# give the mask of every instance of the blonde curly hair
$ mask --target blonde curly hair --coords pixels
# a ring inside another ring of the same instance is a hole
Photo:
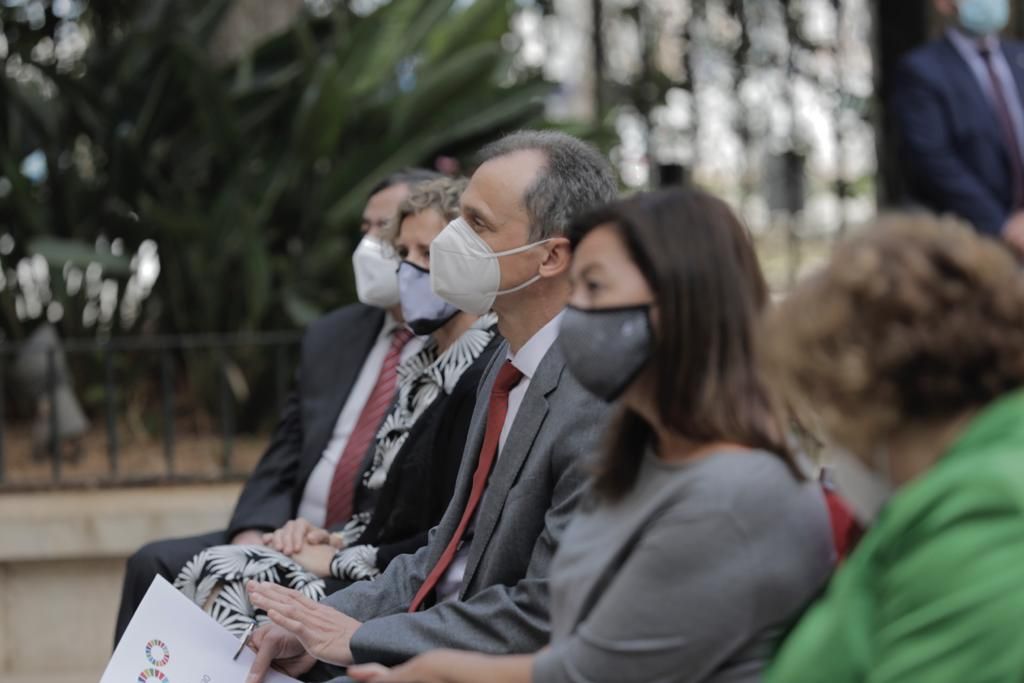
[[[412,186],[410,193],[400,204],[394,218],[382,229],[381,238],[384,243],[396,250],[402,222],[409,216],[430,209],[437,211],[447,222],[459,217],[460,198],[468,183],[468,179],[444,177],[423,182]]]
[[[868,230],[839,247],[823,271],[807,279],[766,316],[762,344],[766,369],[806,424],[816,422],[836,444],[864,455],[902,427],[916,423],[936,423],[956,418],[1024,384],[1024,275],[1010,252],[994,241],[979,236],[957,220],[922,214],[893,214],[879,218]]]

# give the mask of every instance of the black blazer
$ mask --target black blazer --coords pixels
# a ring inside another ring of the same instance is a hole
[[[439,522],[451,499],[477,397],[478,388],[488,364],[503,340],[497,333],[478,358],[463,374],[449,395],[440,395],[413,426],[406,441],[395,457],[384,485],[377,493],[371,521],[356,543],[378,546],[377,565],[382,572],[394,557],[401,554],[414,552],[427,542],[428,531]]]
[[[901,140],[901,156],[914,199],[936,212],[955,214],[969,222],[981,233],[998,237],[1011,212],[1013,194],[1009,153],[996,113],[967,63],[947,36],[910,52],[900,63],[892,83],[890,106]],[[1024,96],[1024,43],[1001,40],[1001,46],[1020,93]]]
[[[227,533],[229,539],[239,532],[247,529],[274,530],[294,518],[307,481],[329,440],[341,411],[384,322],[385,314],[382,310],[360,304],[353,304],[334,311],[311,324],[303,337],[296,382],[274,431],[268,448],[246,483],[232,516]]]

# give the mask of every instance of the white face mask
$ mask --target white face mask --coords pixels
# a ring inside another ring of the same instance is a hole
[[[387,309],[396,305],[400,302],[397,270],[399,263],[385,248],[384,244],[379,240],[368,235],[363,237],[353,254],[353,266],[358,300],[367,305]]]
[[[539,274],[518,286],[500,291],[501,273],[498,257],[519,254],[551,240],[547,239],[502,252],[494,252],[486,242],[460,217],[452,221],[430,244],[431,281],[432,289],[440,297],[465,312],[475,315],[482,315],[490,311],[497,296],[522,290],[540,279]]]
[[[865,527],[869,527],[895,490],[888,474],[888,450],[883,448],[872,457],[874,467],[869,467],[856,456],[840,450],[833,451],[830,468],[832,476],[839,494],[848,502],[855,517]]]

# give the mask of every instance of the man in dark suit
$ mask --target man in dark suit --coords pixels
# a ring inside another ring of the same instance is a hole
[[[493,653],[533,652],[548,642],[548,567],[577,502],[585,479],[585,460],[596,448],[609,407],[583,389],[566,369],[564,357],[556,343],[560,314],[568,300],[570,248],[566,233],[573,215],[611,200],[618,190],[611,167],[596,150],[563,133],[523,131],[489,145],[461,200],[461,216],[436,238],[431,247],[432,281],[435,292],[471,314],[493,308],[506,343],[495,355],[481,385],[451,505],[420,551],[395,558],[379,578],[340,590],[317,605],[280,586],[249,584],[253,604],[294,630],[276,624],[258,629],[251,641],[258,654],[248,681],[260,681],[272,663],[293,675],[338,675],[332,668],[310,672],[316,660],[345,665],[357,662],[398,663],[429,649],[444,647]]]
[[[171,582],[185,564],[202,549],[221,544],[262,545],[264,532],[277,530],[299,515],[319,526],[325,526],[329,499],[336,472],[368,400],[379,380],[394,382],[394,378],[380,376],[397,330],[401,328],[401,305],[390,304],[389,310],[359,302],[339,309],[312,323],[303,337],[295,387],[274,430],[270,444],[243,489],[227,529],[192,537],[157,541],[146,545],[128,559],[115,635],[116,646],[154,577],[159,574]],[[389,176],[372,189],[362,215],[362,232],[373,239],[395,214],[399,204],[408,194],[410,185],[439,176],[429,170],[409,169]],[[419,350],[420,343],[413,339],[396,352],[404,359]],[[373,287],[358,286],[361,293]]]
[[[890,94],[892,111],[903,144],[902,156],[914,199],[936,212],[951,212],[971,223],[977,231],[1003,241],[1024,256],[1024,85],[1024,44],[998,38],[1009,18],[1009,0],[934,0],[935,9],[952,24],[943,37],[910,53],[900,62]]]

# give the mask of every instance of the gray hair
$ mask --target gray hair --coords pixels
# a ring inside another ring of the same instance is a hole
[[[618,189],[616,177],[611,165],[596,148],[571,135],[557,131],[522,130],[508,135],[482,149],[479,156],[480,164],[519,151],[536,150],[545,155],[547,161],[545,169],[525,192],[523,202],[530,220],[530,239],[536,241],[566,234],[572,220],[584,212],[594,209],[615,199]]]

